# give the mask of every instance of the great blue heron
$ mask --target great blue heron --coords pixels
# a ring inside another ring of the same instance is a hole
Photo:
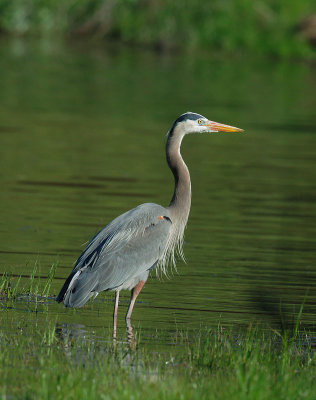
[[[56,300],[64,303],[66,307],[81,307],[92,297],[102,291],[115,290],[115,302],[113,318],[114,329],[116,331],[119,294],[122,289],[131,289],[131,297],[125,321],[129,323],[136,299],[148,277],[151,269],[158,268],[165,272],[169,262],[175,264],[175,252],[183,257],[182,250],[184,231],[189,215],[191,200],[191,185],[189,171],[180,154],[180,148],[183,137],[190,133],[219,132],[240,132],[244,131],[238,128],[211,121],[196,113],[188,112],[183,114],[175,120],[167,134],[166,151],[167,162],[174,176],[175,184],[174,193],[168,208],[152,203],[145,203],[117,217],[94,236],[78,259],[74,268],[65,282]]]

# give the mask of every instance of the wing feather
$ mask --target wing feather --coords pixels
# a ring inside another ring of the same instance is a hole
[[[163,255],[167,242],[171,224],[168,210],[161,206],[151,203],[145,203],[125,213],[115,219],[94,236],[78,259],[74,268],[57,298],[58,302],[64,300],[65,305],[79,307],[83,305],[95,292],[112,289],[122,286],[126,282],[151,269]]]

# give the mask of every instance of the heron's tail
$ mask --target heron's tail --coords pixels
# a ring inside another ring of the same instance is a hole
[[[72,271],[66,280],[64,284],[57,297],[56,296],[56,301],[59,303],[63,301],[64,299],[65,293],[66,293],[73,278],[76,273],[76,271]]]
[[[60,292],[56,298],[56,302],[64,302],[66,307],[82,307],[95,293],[93,289],[96,285],[98,279],[96,275],[89,272],[85,270],[73,270],[65,282]]]

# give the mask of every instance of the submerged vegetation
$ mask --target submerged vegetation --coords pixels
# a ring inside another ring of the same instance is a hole
[[[132,345],[125,341],[114,341],[106,330],[99,337],[92,331],[83,331],[75,325],[68,324],[60,320],[61,316],[51,317],[48,302],[42,316],[44,323],[38,321],[37,313],[27,313],[21,320],[10,311],[17,307],[22,296],[47,296],[54,271],[54,265],[47,279],[35,278],[35,270],[23,286],[19,278],[13,286],[12,277],[4,276],[0,279],[2,312],[0,316],[0,360],[1,370],[0,393],[3,399],[100,399],[238,399],[313,399],[316,389],[315,377],[316,369],[316,359],[313,334],[298,330],[301,311],[295,326],[291,331],[264,330],[251,326],[241,331],[219,327],[211,329],[202,328],[198,331],[184,332],[176,329],[169,333],[168,348],[162,352],[158,352],[141,341],[138,337]],[[159,342],[159,331],[156,335]]]
[[[311,0],[237,0],[205,2],[198,0],[168,0],[163,2],[142,0],[58,0],[54,1],[46,0],[38,1],[0,0],[0,29],[4,32],[22,35],[28,34],[45,35],[67,34],[92,36],[96,38],[114,38],[126,43],[151,46],[162,49],[187,48],[205,49],[210,52],[219,51],[230,52],[251,52],[257,54],[271,54],[281,56],[307,56],[313,54],[307,38],[300,34],[297,28],[302,19],[315,12],[315,3]]]

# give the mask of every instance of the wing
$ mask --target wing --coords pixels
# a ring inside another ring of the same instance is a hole
[[[65,300],[65,305],[80,307],[96,292],[113,289],[122,285],[127,281],[143,273],[153,267],[163,255],[172,223],[170,219],[168,210],[156,204],[146,203],[135,208],[116,218],[98,233],[90,242],[79,258],[73,270],[57,298],[57,301]]]

